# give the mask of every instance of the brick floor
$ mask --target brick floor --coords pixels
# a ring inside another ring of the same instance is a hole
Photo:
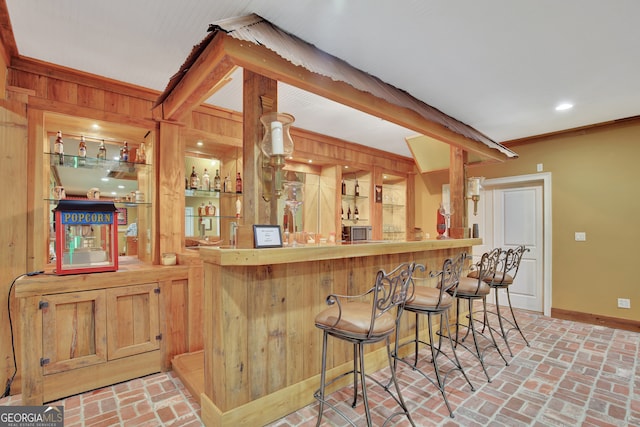
[[[532,346],[526,347],[522,339],[514,334],[509,335],[515,357],[506,356],[510,366],[505,366],[495,351],[487,356],[492,383],[488,383],[477,361],[461,348],[458,355],[476,390],[472,391],[458,372],[452,373],[447,380],[448,396],[456,417],[450,418],[440,393],[430,382],[400,364],[398,374],[405,400],[418,426],[595,426],[640,426],[640,334],[633,332],[554,319],[533,313],[520,311],[517,316]],[[65,427],[85,426],[201,426],[199,405],[173,373],[169,372],[149,376],[71,397],[53,403],[65,406]],[[381,425],[385,416],[395,410],[395,402],[371,382],[368,389],[375,425]],[[314,403],[267,426],[272,427],[292,427],[315,426],[318,406]],[[350,389],[336,391],[331,396],[358,425],[365,425],[362,405],[352,409],[349,403]],[[349,425],[333,411],[326,410],[322,425],[340,426]],[[0,405],[21,405],[18,395],[0,399]],[[406,419],[397,416],[390,425],[399,426],[410,425]],[[383,370],[373,375],[381,379],[388,371]],[[421,365],[428,374],[432,365],[425,363]]]

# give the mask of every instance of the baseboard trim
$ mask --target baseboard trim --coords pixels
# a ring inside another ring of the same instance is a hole
[[[573,321],[609,327],[619,329],[627,330],[635,332],[640,332],[640,321],[611,317],[594,314],[561,309],[553,308],[551,310],[551,317],[560,319]]]

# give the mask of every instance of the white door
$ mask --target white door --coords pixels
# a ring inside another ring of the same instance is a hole
[[[497,183],[494,187],[489,180],[483,186],[477,216],[473,215],[473,204],[469,202],[469,227],[474,223],[479,224],[480,234],[484,244],[473,248],[474,261],[478,261],[481,255],[495,247],[507,249],[523,244],[530,250],[524,255],[514,284],[510,286],[511,301],[514,307],[543,313],[544,305],[544,247],[543,182],[531,182]],[[500,305],[507,304],[505,291],[500,291]],[[495,301],[492,293],[490,301]]]
[[[524,254],[516,279],[510,287],[511,301],[514,307],[541,312],[543,308],[543,208],[542,195],[543,189],[541,184],[531,184],[514,188],[497,188],[493,190],[494,218],[493,225],[495,246],[507,249],[523,244],[530,250]]]

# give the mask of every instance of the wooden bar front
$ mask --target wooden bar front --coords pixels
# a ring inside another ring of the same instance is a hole
[[[200,253],[204,263],[204,392],[201,397],[203,423],[208,426],[261,426],[311,403],[319,382],[321,364],[322,334],[314,325],[315,315],[326,307],[325,298],[329,294],[357,295],[370,288],[379,269],[390,271],[402,262],[415,261],[432,270],[440,268],[444,259],[465,251],[470,253],[473,245],[482,244],[479,238],[404,242],[266,249],[239,249],[203,248]],[[330,373],[341,372],[352,365],[352,345],[330,339],[327,367]],[[366,357],[367,369],[372,372],[385,366],[387,362],[383,343],[368,349]],[[401,337],[408,337],[414,321],[405,315],[400,330]]]

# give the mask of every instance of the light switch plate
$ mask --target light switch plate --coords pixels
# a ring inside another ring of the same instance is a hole
[[[586,232],[575,232],[575,241],[586,241]]]

